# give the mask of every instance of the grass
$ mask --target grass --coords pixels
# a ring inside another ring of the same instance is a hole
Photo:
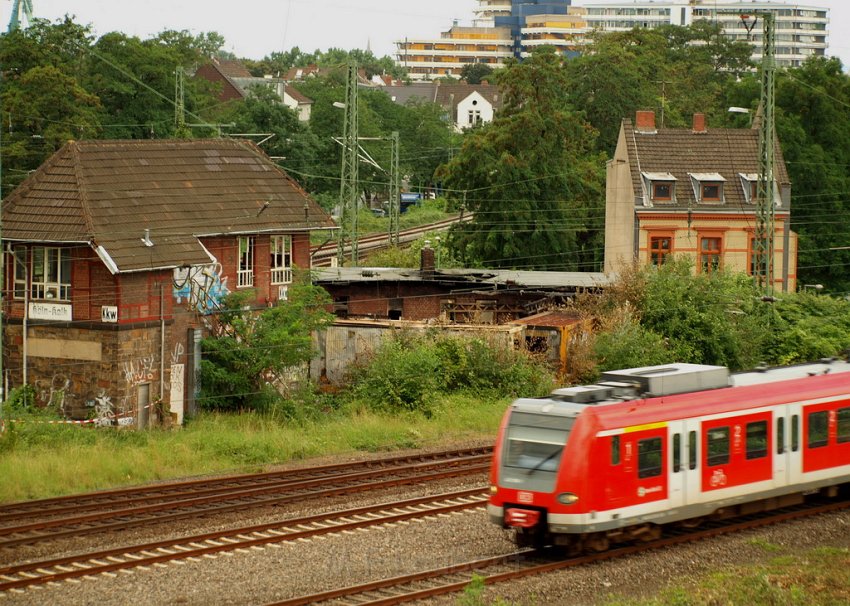
[[[850,564],[850,550],[822,547],[800,554],[793,554],[776,557],[763,564],[730,567],[703,577],[692,587],[675,586],[664,590],[656,597],[646,600],[632,600],[621,598],[612,598],[605,603],[609,606],[712,606],[716,605],[819,606],[836,606],[850,604],[850,575],[847,571]]]
[[[492,440],[508,401],[479,400],[468,396],[454,395],[443,397],[430,419],[418,414],[400,415],[383,415],[361,409],[345,413],[330,413],[325,419],[293,423],[253,414],[203,414],[191,420],[182,429],[139,432],[109,428],[76,427],[32,424],[13,427],[0,437],[0,502],[26,500],[201,474],[259,470],[273,464],[315,457],[363,452],[384,452],[408,448],[435,447],[465,440]]]

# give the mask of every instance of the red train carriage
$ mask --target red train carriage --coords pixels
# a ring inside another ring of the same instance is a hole
[[[613,541],[657,537],[663,523],[693,524],[708,516],[736,515],[801,502],[805,495],[820,492],[835,494],[850,483],[850,363],[830,359],[823,362],[730,375],[725,367],[679,364],[607,372],[597,384],[557,390],[543,399],[516,399],[505,414],[494,451],[488,512],[492,521],[506,528],[515,528],[518,545],[553,543],[578,548],[605,549]]]

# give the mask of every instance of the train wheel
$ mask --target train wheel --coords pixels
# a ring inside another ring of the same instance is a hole
[[[514,540],[517,546],[523,548],[527,547],[540,548],[545,545],[545,537],[543,533],[534,529],[516,528]]]
[[[594,533],[585,538],[585,546],[587,550],[597,552],[603,552],[609,549],[610,545],[610,541],[605,533]]]

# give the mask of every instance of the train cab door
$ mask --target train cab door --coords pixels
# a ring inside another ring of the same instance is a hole
[[[668,484],[668,500],[670,507],[680,507],[689,503],[689,483],[691,479],[688,474],[687,457],[687,421],[680,421],[668,423],[668,458],[669,479]]]

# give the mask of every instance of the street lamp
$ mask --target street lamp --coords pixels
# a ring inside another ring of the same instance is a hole
[[[815,291],[815,294],[819,293],[824,287],[823,285],[818,283],[819,284],[806,284],[802,285],[802,289],[805,291],[806,290],[811,290]]]

